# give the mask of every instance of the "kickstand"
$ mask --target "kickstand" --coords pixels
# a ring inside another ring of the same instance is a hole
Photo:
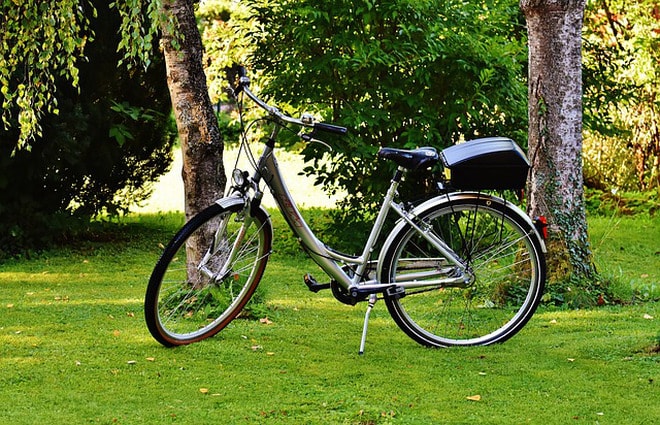
[[[368,321],[372,310],[377,300],[377,295],[372,293],[369,297],[368,306],[365,316],[362,335],[359,352],[359,355],[363,355],[365,347],[367,331],[368,327]]]

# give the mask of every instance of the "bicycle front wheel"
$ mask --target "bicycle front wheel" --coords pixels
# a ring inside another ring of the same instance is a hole
[[[423,286],[385,294],[385,301],[391,315],[399,327],[412,338],[421,344],[435,347],[485,345],[505,341],[519,331],[532,316],[542,296],[545,279],[545,260],[539,239],[531,223],[518,212],[499,198],[476,194],[456,197],[432,205],[418,214],[422,228],[432,232],[446,243],[467,265],[473,276],[470,282],[445,285]],[[424,279],[436,279],[456,275],[456,268],[425,239],[417,229],[408,225],[400,227],[388,240],[392,242],[386,248],[381,267],[381,282],[410,282],[423,283]]]
[[[145,296],[145,318],[149,331],[155,339],[165,346],[173,346],[192,343],[214,335],[230,323],[243,309],[253,294],[263,274],[270,253],[272,240],[272,227],[267,213],[260,207],[253,216],[244,207],[244,203],[232,203],[228,208],[215,204],[202,211],[183,226],[165,249],[152,273]]]

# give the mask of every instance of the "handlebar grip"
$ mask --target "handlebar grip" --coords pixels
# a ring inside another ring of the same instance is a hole
[[[313,125],[313,129],[325,132],[343,135],[347,134],[347,128],[339,126],[323,123],[316,123]]]

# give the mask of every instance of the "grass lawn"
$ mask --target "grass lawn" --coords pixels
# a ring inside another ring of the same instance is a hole
[[[146,282],[161,248],[173,231],[176,214],[146,216],[129,220],[110,232],[71,249],[54,251],[29,261],[11,261],[0,265],[0,401],[0,423],[118,424],[252,424],[256,423],[327,424],[653,424],[660,418],[660,354],[651,349],[660,343],[660,304],[651,302],[581,311],[541,309],[521,333],[501,346],[435,350],[420,347],[396,328],[381,302],[373,312],[365,356],[357,356],[364,306],[349,307],[335,302],[329,293],[310,294],[302,283],[302,273],[318,269],[305,258],[276,249],[262,282],[268,301],[268,321],[237,320],[216,337],[194,345],[167,350],[150,337],[143,322],[142,301]],[[601,261],[622,282],[651,287],[658,279],[657,222],[628,219],[615,225],[596,220],[593,227],[600,244],[596,247]],[[624,240],[633,232],[641,232],[638,243]]]

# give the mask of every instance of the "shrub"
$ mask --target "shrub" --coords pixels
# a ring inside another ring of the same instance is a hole
[[[405,147],[428,146],[444,147],[460,140],[489,135],[509,135],[525,145],[526,135],[526,89],[524,83],[524,64],[526,60],[522,21],[518,6],[513,2],[488,1],[480,4],[461,1],[351,1],[337,0],[327,1],[251,0],[256,22],[251,22],[246,32],[257,42],[252,64],[264,72],[263,92],[273,97],[277,103],[288,103],[295,112],[310,108],[325,120],[349,127],[351,135],[344,139],[327,140],[333,147],[331,154],[317,145],[308,145],[303,152],[311,165],[304,171],[331,192],[340,189],[349,194],[343,202],[347,218],[361,217],[376,205],[391,176],[391,164],[377,163],[374,159],[379,146]],[[425,191],[425,186],[408,186],[407,191]]]
[[[126,210],[134,202],[145,198],[149,193],[148,183],[167,171],[171,160],[171,150],[176,134],[170,115],[170,103],[163,61],[153,63],[148,71],[117,69],[119,56],[116,52],[118,16],[106,7],[98,6],[98,18],[90,20],[97,39],[89,44],[86,52],[89,62],[79,63],[80,87],[74,90],[66,80],[58,82],[59,115],[47,115],[42,122],[43,133],[32,143],[30,151],[21,150],[11,155],[18,136],[17,131],[6,131],[0,134],[0,219],[4,224],[0,237],[0,254],[12,254],[68,237],[74,232],[66,217],[76,217],[83,223],[101,212],[113,214]]]

